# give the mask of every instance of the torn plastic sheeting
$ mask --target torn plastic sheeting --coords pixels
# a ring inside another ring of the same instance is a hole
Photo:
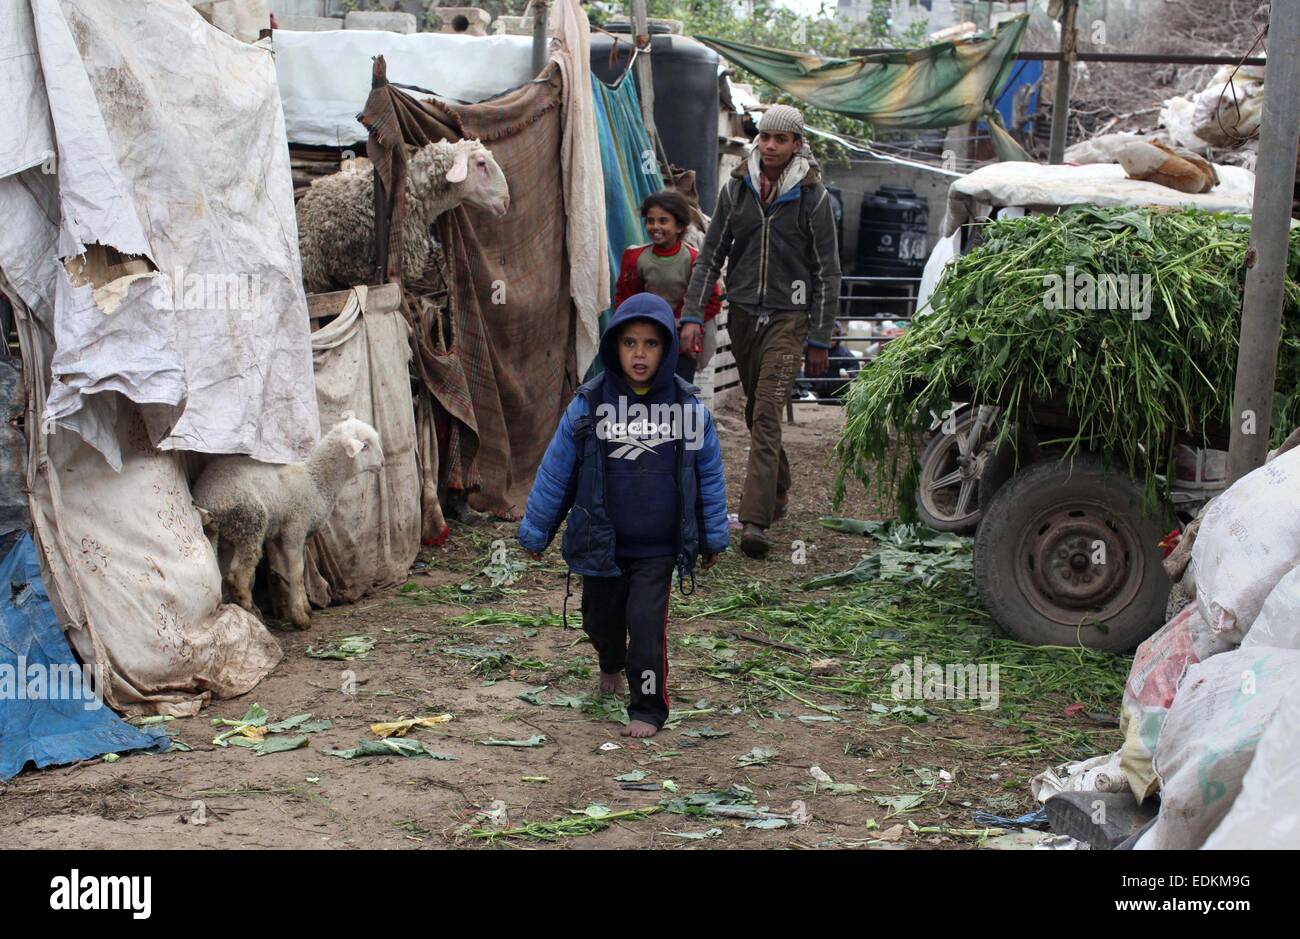
[[[13,45],[38,51],[38,70],[0,65],[0,78],[12,89],[47,102],[48,113],[31,106],[17,135],[55,140],[54,174],[28,167],[19,178],[0,178],[0,210],[12,230],[0,239],[0,265],[56,342],[44,426],[62,426],[84,437],[117,469],[121,462],[114,443],[115,391],[144,406],[151,439],[159,448],[247,454],[273,463],[304,459],[318,438],[305,301],[302,291],[288,154],[274,66],[267,50],[238,42],[209,26],[182,0],[163,0],[144,6],[123,0],[36,2],[25,11],[8,4],[0,19]],[[98,250],[143,259],[159,274],[113,285],[127,270],[77,286],[63,265],[93,253]],[[30,148],[11,160],[12,172],[37,155]]]

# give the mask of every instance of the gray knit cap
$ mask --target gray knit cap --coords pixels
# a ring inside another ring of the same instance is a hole
[[[799,110],[791,106],[778,104],[774,104],[767,109],[760,120],[758,127],[758,132],[777,133],[788,133],[802,136],[804,132],[804,123],[803,116]]]

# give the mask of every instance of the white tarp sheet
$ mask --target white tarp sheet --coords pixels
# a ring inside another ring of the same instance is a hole
[[[115,428],[118,392],[141,406],[152,443],[160,448],[248,454],[274,463],[303,459],[318,437],[305,297],[301,283],[290,169],[274,67],[269,52],[240,42],[211,27],[183,0],[139,4],[130,0],[9,0],[0,7],[0,88],[12,106],[0,150],[0,268],[55,340],[44,426],[70,429],[99,451],[115,470],[122,464]]]
[[[1213,212],[1251,213],[1253,206],[1254,173],[1239,167],[1215,165],[1221,182],[1208,193],[1198,194],[1183,193],[1154,183],[1130,179],[1119,164],[1050,165],[1022,162],[1004,162],[985,166],[953,182],[949,188],[947,212],[944,220],[943,237],[950,236],[964,224],[983,215],[981,207],[998,206],[1052,207],[1085,204],[1101,206],[1135,206],[1148,205],[1197,208]]]
[[[383,54],[392,80],[426,89],[443,98],[474,103],[532,80],[532,39],[528,36],[473,36],[438,33],[400,34],[382,31],[346,30],[316,32],[277,30],[271,37],[289,142],[307,145],[344,146],[364,141],[368,133],[355,117],[362,111],[370,90],[373,56]]]
[[[603,179],[590,68],[590,30],[587,18],[576,0],[562,0],[552,5],[547,29],[555,40],[553,57],[559,64],[564,83],[563,130],[561,161],[564,171],[567,252],[570,263],[570,290],[576,310],[575,354],[578,375],[583,376],[599,351],[599,315],[607,308],[611,290]]]
[[[341,313],[313,334],[316,388],[322,426],[327,430],[349,413],[378,431],[385,464],[379,473],[362,473],[345,482],[329,520],[308,542],[305,578],[311,603],[319,607],[354,601],[382,587],[403,583],[419,551],[422,518],[415,421],[408,364],[411,358],[410,329],[400,308],[401,294],[397,284],[373,288],[355,287]],[[288,572],[279,568],[279,558],[267,558],[274,575],[284,582]]]
[[[29,397],[26,426],[29,440],[28,486],[47,587],[72,645],[86,662],[103,668],[107,703],[131,713],[194,714],[208,697],[230,697],[250,691],[281,659],[280,646],[254,615],[222,602],[219,569],[190,498],[182,450],[247,453],[268,461],[300,460],[319,436],[306,301],[301,284],[289,162],[274,68],[269,52],[239,42],[211,27],[182,0],[4,0],[0,5],[0,82],[8,117],[0,145],[0,283],[14,298]]]

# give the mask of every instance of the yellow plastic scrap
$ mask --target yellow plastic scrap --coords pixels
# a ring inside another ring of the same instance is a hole
[[[370,725],[370,729],[381,738],[387,738],[392,736],[404,737],[413,726],[432,727],[453,720],[450,713],[436,716],[401,719],[391,722],[383,722]]]

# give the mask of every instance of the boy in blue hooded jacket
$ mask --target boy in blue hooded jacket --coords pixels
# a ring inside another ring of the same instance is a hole
[[[661,297],[641,292],[621,303],[601,338],[599,353],[605,371],[580,387],[565,412],[540,465],[517,533],[521,546],[537,560],[568,516],[561,550],[571,571],[583,575],[582,624],[599,656],[601,692],[622,693],[624,672],[630,687],[629,724],[621,733],[634,737],[652,737],[666,721],[671,703],[667,691],[667,613],[674,569],[681,580],[692,579],[697,557],[706,571],[727,547],[729,531],[720,447],[709,412],[696,396],[697,388],[675,374],[679,346],[673,311]]]

